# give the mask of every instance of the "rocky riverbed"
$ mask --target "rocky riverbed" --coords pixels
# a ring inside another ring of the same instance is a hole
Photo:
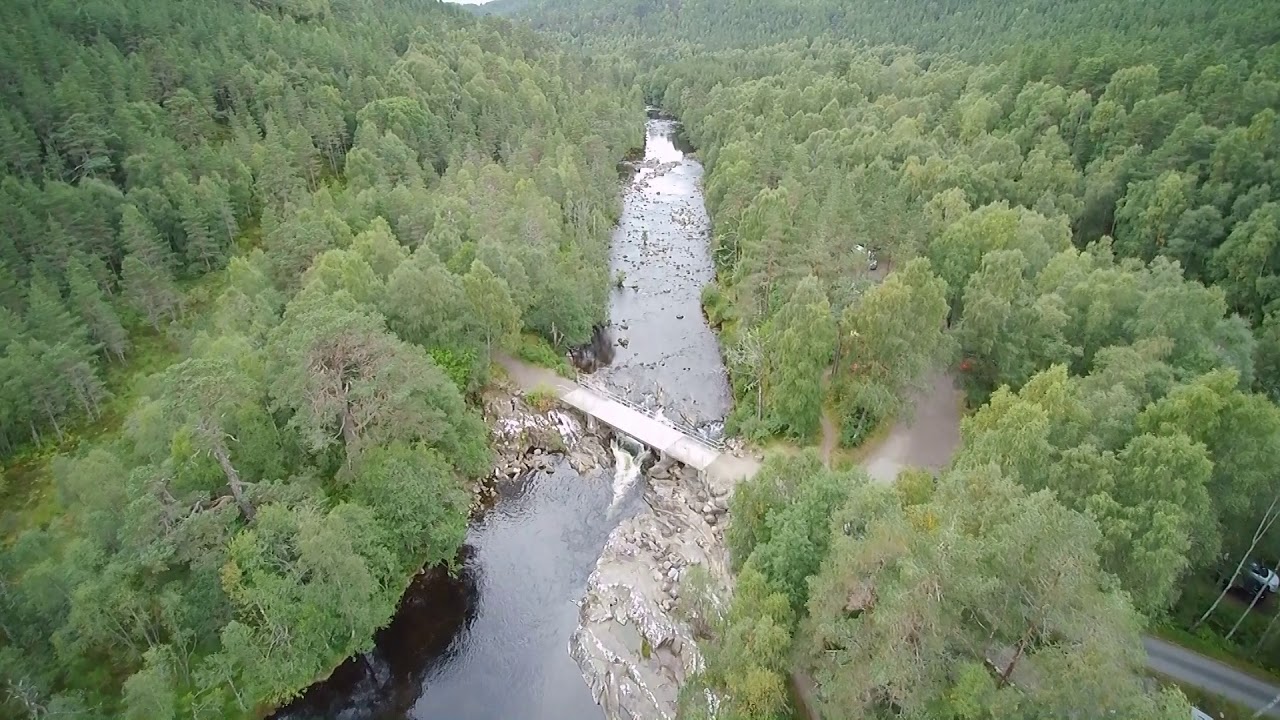
[[[570,652],[609,720],[670,720],[676,717],[678,695],[685,678],[701,669],[702,659],[690,622],[679,601],[690,567],[704,566],[714,587],[727,588],[731,582],[722,534],[733,483],[710,484],[693,470],[661,459],[645,469],[644,509],[612,529],[580,603],[579,623],[570,640]],[[618,392],[673,419],[705,429],[709,436],[717,436],[732,400],[716,336],[707,326],[700,308],[701,289],[715,277],[709,246],[709,226],[700,185],[703,167],[679,143],[677,122],[653,115],[648,125],[644,160],[638,161],[612,246],[612,270],[623,281],[611,297],[610,318],[618,344],[614,359],[594,375]]]
[[[484,396],[484,416],[491,430],[491,445],[495,454],[495,463],[491,480],[478,483],[472,490],[478,503],[493,495],[495,482],[518,478],[529,472],[552,472],[556,455],[564,457],[575,471],[586,476],[612,464],[612,457],[606,446],[612,435],[607,429],[588,433],[585,420],[572,411],[558,406],[542,411],[530,405],[527,398],[503,382],[489,389]]]
[[[581,604],[580,623],[570,641],[570,651],[608,718],[675,719],[678,692],[686,677],[701,669],[702,660],[690,622],[679,603],[683,579],[694,565],[706,568],[714,586],[727,587],[729,575],[722,528],[732,487],[707,483],[695,470],[661,460],[646,473],[645,510],[622,523],[610,534]]]
[[[540,413],[522,397],[502,390],[486,398],[486,412],[492,428],[497,458],[492,481],[481,485],[475,496],[479,508],[500,483],[534,472],[554,472],[554,461],[563,454],[576,471],[584,475],[610,465],[608,447],[614,448],[614,462],[621,451],[631,454],[643,469],[643,510],[622,521],[610,532],[579,602],[578,625],[569,639],[569,653],[580,669],[593,697],[609,719],[675,720],[679,690],[688,676],[701,670],[702,660],[693,629],[679,602],[686,574],[694,565],[705,568],[714,587],[727,587],[731,579],[722,535],[733,483],[711,479],[668,458],[656,458],[628,438],[615,438],[607,428],[586,432],[587,421],[570,409],[559,406]]]

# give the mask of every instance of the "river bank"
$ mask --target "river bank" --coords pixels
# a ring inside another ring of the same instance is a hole
[[[541,412],[510,387],[502,383],[486,392],[483,405],[495,452],[494,474],[473,491],[473,519],[453,575],[443,568],[427,568],[412,580],[391,623],[375,636],[372,651],[349,659],[273,717],[281,720],[407,718],[451,718],[479,720],[510,717],[579,720],[598,720],[602,716],[565,647],[577,622],[577,599],[612,527],[638,510],[639,465],[619,462],[631,456],[613,450],[609,431],[592,432],[574,414],[555,407]]]
[[[594,720],[604,717],[672,718],[680,680],[701,665],[691,634],[674,613],[680,578],[687,568],[701,563],[728,578],[719,531],[727,505],[728,489],[707,486],[694,473],[648,456],[638,447],[557,407],[542,413],[510,386],[492,388],[483,404],[497,458],[492,475],[473,490],[473,518],[455,575],[429,569],[413,580],[392,623],[375,637],[373,650],[350,660],[274,717],[286,720],[320,717],[353,720],[381,718],[544,718]],[[709,228],[700,187],[702,166],[678,147],[678,123],[653,113],[647,122],[644,158],[634,161],[611,251],[611,269],[622,281],[610,300],[610,325],[598,333],[612,363],[595,373],[598,381],[665,416],[686,422],[713,437],[720,434],[731,397],[716,338],[701,316],[700,291],[714,273],[706,238]],[[653,702],[636,704],[624,699],[643,695]]]

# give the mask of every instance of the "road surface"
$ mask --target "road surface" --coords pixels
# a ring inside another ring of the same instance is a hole
[[[1280,686],[1268,683],[1220,662],[1173,644],[1151,637],[1145,637],[1144,642],[1148,655],[1148,664],[1151,670],[1179,681],[1221,696],[1235,703],[1256,710],[1266,706],[1280,693]],[[1267,717],[1280,717],[1280,704],[1267,713]]]
[[[927,378],[921,391],[914,393],[911,400],[912,410],[896,420],[889,432],[864,455],[862,464],[872,479],[884,483],[892,482],[905,467],[916,467],[939,471],[949,465],[960,443],[960,423],[963,412],[963,396],[953,375],[940,371],[936,371]]]

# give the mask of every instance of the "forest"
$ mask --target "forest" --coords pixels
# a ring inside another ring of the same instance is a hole
[[[453,563],[465,531],[471,479],[490,473],[487,431],[469,399],[486,380],[492,351],[583,341],[604,312],[608,231],[617,212],[616,162],[642,139],[642,96],[526,28],[430,2],[341,0],[16,2],[0,6],[0,306],[0,459],[5,467],[0,565],[0,716],[140,719],[260,717],[369,644],[420,567]]]
[[[704,163],[718,280],[704,291],[704,310],[719,329],[737,400],[730,428],[750,438],[815,442],[824,413],[838,419],[841,443],[854,448],[905,412],[931,369],[953,367],[968,398],[960,451],[936,482],[907,478],[893,493],[795,462],[759,477],[735,496],[730,544],[740,571],[733,607],[703,623],[713,656],[702,682],[729,698],[732,717],[786,717],[788,676],[808,677],[822,717],[1047,717],[1073,706],[1129,717],[1181,717],[1176,700],[1148,694],[1131,681],[1141,669],[1138,629],[1160,630],[1276,671],[1280,658],[1273,616],[1220,593],[1252,559],[1272,565],[1280,555],[1275,532],[1280,452],[1280,170],[1280,23],[1265,3],[1185,2],[873,2],[498,1],[487,12],[513,14],[631,72],[649,100],[678,115]],[[1016,678],[1071,672],[1073,689]],[[1024,566],[1071,568],[1048,579]],[[1108,628],[1108,642],[1079,634],[1087,627]],[[1087,668],[1075,651],[1114,664]],[[1013,650],[1013,661],[993,659],[993,646]]]
[[[684,716],[702,717],[708,688],[724,699],[718,718],[789,718],[788,682],[799,677],[824,718],[1187,717],[1186,699],[1143,683],[1143,631],[1170,631],[1277,672],[1280,648],[1274,617],[1220,593],[1251,561],[1280,559],[1280,262],[1280,19],[1267,2],[907,0],[502,0],[471,12],[427,0],[11,0],[0,12],[0,464],[0,715],[35,718],[259,718],[369,644],[420,567],[453,563],[466,528],[467,483],[490,472],[486,430],[473,403],[497,350],[546,359],[587,338],[606,312],[608,236],[618,210],[617,162],[641,143],[646,102],[678,115],[702,162],[717,273],[702,301],[720,336],[736,399],[728,430],[756,442],[812,443],[825,413],[837,420],[841,444],[854,449],[909,409],[930,371],[952,367],[968,398],[960,451],[940,477],[910,471],[889,488],[805,454],[775,458],[733,497],[728,541],[737,575],[732,604],[718,609],[692,589],[681,597],[705,644],[706,670],[685,688]]]

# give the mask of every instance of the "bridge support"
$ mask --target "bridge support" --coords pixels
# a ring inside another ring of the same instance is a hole
[[[596,433],[598,426],[598,422],[595,416],[588,413],[583,413],[586,418],[586,428],[589,433]]]
[[[671,457],[667,453],[660,449],[654,447],[653,451],[656,457],[655,468],[668,469],[679,462],[675,458]]]

